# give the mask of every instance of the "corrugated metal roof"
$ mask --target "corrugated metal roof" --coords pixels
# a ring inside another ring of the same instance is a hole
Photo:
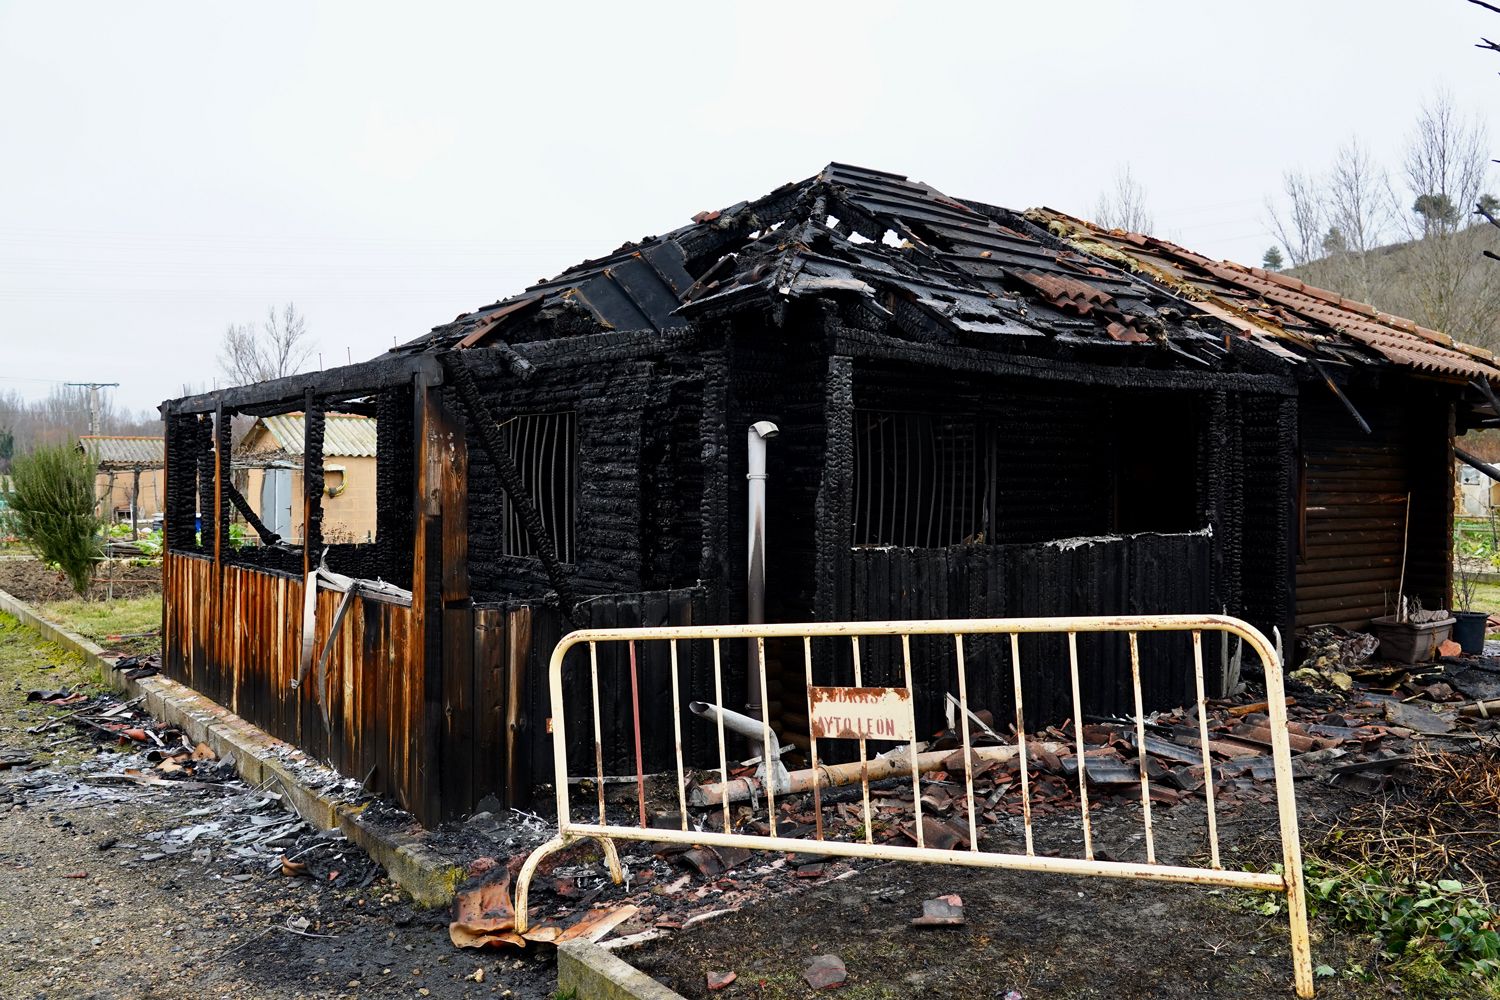
[[[323,455],[327,456],[350,457],[375,457],[377,452],[376,420],[357,414],[327,413],[325,419]],[[290,455],[302,455],[304,446],[305,424],[303,413],[298,412],[259,418],[256,425],[264,427],[274,445],[274,450]]]
[[[79,438],[79,448],[85,452],[96,465],[103,467],[113,466],[151,468],[164,466],[164,438],[159,436],[89,435],[84,435]]]

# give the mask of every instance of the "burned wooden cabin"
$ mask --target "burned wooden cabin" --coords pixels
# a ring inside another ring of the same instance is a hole
[[[1050,210],[1021,213],[952,197],[894,174],[834,164],[813,177],[598,258],[360,364],[166,402],[165,670],[433,822],[467,812],[486,794],[519,803],[551,773],[545,669],[552,645],[569,627],[742,621],[761,602],[770,621],[1229,611],[1268,631],[1325,622],[1357,626],[1392,606],[1406,548],[1404,589],[1432,608],[1449,602],[1454,434],[1495,416],[1496,363],[1488,353],[1276,274],[1209,260],[1157,239],[1102,230]],[[276,538],[233,484],[229,416],[305,412],[305,455],[321,455],[327,412],[376,418],[377,531],[369,544],[325,544],[320,469],[307,468],[301,498],[304,544]],[[641,665],[648,760],[664,761],[671,700],[711,692],[705,665],[693,657],[674,693],[660,664]],[[766,421],[765,590],[747,584],[748,428]],[[800,660],[772,658],[768,712],[789,741],[805,726]],[[970,699],[1002,712],[1009,695],[1005,649],[973,651]],[[1092,711],[1128,709],[1119,660],[1100,654],[1087,669]],[[1181,703],[1192,678],[1177,654],[1152,659],[1146,697],[1160,707]],[[1068,685],[1036,677],[1027,713],[1056,720],[1070,711]],[[622,698],[602,722],[610,754],[623,761],[630,716]],[[227,525],[244,516],[265,544],[232,548]],[[941,690],[945,660],[919,657],[926,690]],[[746,689],[743,660],[728,664],[735,703]],[[689,754],[702,760],[708,740],[689,729]],[[604,663],[605,682],[620,681],[620,664]],[[920,708],[935,725],[942,705]]]

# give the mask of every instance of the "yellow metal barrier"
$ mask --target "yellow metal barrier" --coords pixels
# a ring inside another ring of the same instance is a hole
[[[584,837],[598,840],[614,881],[623,880],[615,840],[661,842],[1172,882],[1272,891],[1286,895],[1295,986],[1299,997],[1313,997],[1313,977],[1282,673],[1279,657],[1264,635],[1244,621],[1221,615],[1120,616],[699,626],[584,630],[565,635],[552,654],[549,672],[559,835],[533,852],[518,875],[515,904],[517,932],[526,930],[529,884],[542,858]],[[806,669],[816,840],[778,835],[776,795],[797,791],[780,771],[778,743],[768,722],[757,722],[762,750],[762,779],[734,779],[764,796],[769,834],[736,833],[731,822],[726,719],[734,714],[708,709],[716,725],[720,830],[690,830],[680,702],[678,643],[693,641],[711,642],[716,702],[723,705],[721,644],[728,639],[752,642],[762,705],[768,705],[765,640],[801,638]],[[1260,658],[1265,676],[1283,864],[1281,873],[1235,871],[1221,867],[1206,716],[1202,632],[1220,632],[1241,638]],[[1146,761],[1139,633],[1190,632],[1195,674],[1196,704],[1204,772],[1209,866],[1170,865],[1157,862]],[[1081,633],[1124,633],[1129,647],[1146,863],[1099,860],[1094,853],[1085,767],[1077,637]],[[1030,634],[1061,634],[1067,637],[1084,854],[1081,858],[1042,856],[1034,853],[1019,637]],[[981,851],[973,789],[975,750],[972,746],[964,637],[1008,635],[1015,706],[1016,747],[1000,751],[1018,757],[1025,836],[1024,854]],[[949,636],[953,639],[967,798],[968,850],[938,849],[924,845],[911,654],[911,636]],[[645,642],[669,643],[679,830],[648,827],[642,760],[636,646]],[[640,824],[611,822],[606,811],[598,658],[600,644],[629,645]],[[598,823],[572,817],[563,673],[567,652],[580,644],[588,647],[594,746]],[[818,762],[818,739],[858,739],[864,821],[863,843],[823,838],[821,792],[830,769]],[[873,842],[870,781],[909,769],[913,784],[916,847]],[[900,637],[906,688],[863,688],[861,639]],[[854,686],[820,688],[813,683],[813,640],[849,642]],[[868,759],[865,743],[870,739],[906,742],[908,754]]]

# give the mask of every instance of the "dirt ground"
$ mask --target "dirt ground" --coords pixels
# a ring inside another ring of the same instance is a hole
[[[845,962],[850,978],[838,995],[851,998],[1006,997],[1012,990],[1026,1000],[1138,997],[1171,998],[1293,996],[1286,919],[1254,910],[1274,897],[1262,893],[912,864],[883,864],[782,902],[774,901],[691,928],[632,957],[634,964],[687,997],[799,998],[818,995],[802,981],[802,972],[814,955],[836,954]],[[1203,851],[1201,807],[1187,803],[1155,813],[1158,856],[1185,860]],[[1109,806],[1094,811],[1096,849],[1123,861],[1141,855],[1139,808]],[[1258,865],[1275,845],[1260,835],[1276,825],[1273,808],[1250,808],[1220,826],[1224,844],[1241,843],[1244,854],[1225,857],[1229,868],[1254,858]],[[926,900],[953,893],[962,897],[967,922],[962,927],[918,929],[910,925]],[[1037,853],[1081,854],[1081,826],[1058,817],[1037,825]],[[1315,961],[1340,969],[1374,951],[1362,942],[1325,938],[1315,944]],[[1323,982],[1320,997],[1389,997],[1384,985]],[[705,985],[708,972],[736,972],[736,983],[710,994]],[[994,840],[985,849],[1019,849]]]
[[[9,555],[0,559],[0,589],[25,602],[35,604],[74,599],[77,595],[62,573],[49,569],[38,560],[23,556]],[[159,593],[161,589],[161,571],[159,566],[131,566],[118,562],[114,565],[113,595],[118,598],[136,597]],[[103,600],[112,591],[108,573],[101,573],[87,596],[93,600]]]
[[[71,688],[88,682],[79,663],[0,615],[0,946],[0,996],[125,998],[502,997],[552,998],[556,968],[550,951],[469,952],[454,948],[447,934],[448,913],[418,910],[352,845],[322,841],[258,790],[220,775],[212,788],[136,786],[99,780],[129,764],[125,752],[69,725],[39,736],[25,730],[60,711],[25,701],[27,690]],[[625,849],[632,882],[611,887],[591,851],[559,856],[539,878],[533,898],[543,915],[650,900],[640,919],[617,933],[678,926],[713,907],[738,910],[670,933],[623,957],[687,997],[803,998],[817,995],[801,977],[814,955],[838,954],[850,976],[837,995],[851,998],[992,997],[1002,1000],[1293,996],[1286,918],[1265,893],[932,866],[836,862],[817,878],[801,878],[796,857],[754,854],[720,875],[688,876],[681,860]],[[1482,990],[1422,994],[1386,971],[1374,939],[1312,921],[1319,998],[1493,995]],[[1219,827],[1227,867],[1265,868],[1277,859],[1275,811],[1268,786],[1222,800]],[[543,819],[485,814],[439,831],[434,841],[460,862],[484,855],[514,863],[551,828]],[[1154,811],[1158,858],[1202,865],[1206,848],[1203,803],[1190,798]],[[1123,797],[1094,803],[1095,850],[1117,860],[1143,860],[1140,805]],[[1363,794],[1310,775],[1298,783],[1304,845],[1315,844]],[[1037,853],[1079,857],[1083,832],[1076,813],[1060,811],[1037,820]],[[951,893],[962,896],[967,922],[954,928],[914,929],[923,901]],[[986,850],[1019,850],[1020,820],[1003,815],[981,835]],[[248,850],[229,836],[247,824],[288,822],[286,836]],[[308,857],[309,877],[285,875],[280,858]],[[708,973],[737,973],[727,989],[708,991]],[[1470,689],[1477,682],[1460,671],[1450,678]]]
[[[837,954],[845,963],[850,977],[838,995],[848,998],[1006,997],[1012,990],[1024,1000],[1074,1000],[1115,998],[1294,997],[1286,917],[1260,913],[1258,907],[1276,898],[1268,893],[909,864],[885,864],[784,901],[773,900],[678,933],[632,957],[633,963],[688,998],[717,997],[798,998],[819,995],[802,981],[802,972],[814,955]],[[1227,866],[1262,865],[1278,849],[1265,832],[1275,830],[1275,808],[1258,803],[1220,825]],[[1187,859],[1204,850],[1202,806],[1186,803],[1155,814],[1158,856]],[[1096,848],[1124,861],[1141,855],[1139,808],[1111,806],[1095,812]],[[1374,942],[1342,934],[1313,921],[1314,962],[1338,970],[1376,967]],[[1319,998],[1372,998],[1403,994],[1396,983],[1335,976],[1318,979]],[[967,922],[962,927],[917,929],[910,925],[926,900],[953,893],[962,897]],[[1038,826],[1038,853],[1081,855],[1080,824],[1056,817]],[[1332,788],[1303,820],[1314,827],[1348,798]],[[738,974],[732,986],[710,993],[705,986],[708,972]]]
[[[448,913],[415,909],[363,854],[348,843],[322,841],[274,802],[238,781],[215,780],[209,789],[103,782],[99,775],[132,763],[68,724],[40,736],[25,732],[41,720],[68,711],[25,702],[27,690],[70,688],[88,681],[79,663],[0,615],[0,761],[0,788],[0,997],[168,1000],[211,997],[286,1000],[329,997],[550,998],[555,985],[555,965],[551,954],[459,951],[447,938]],[[264,850],[236,846],[230,834],[253,823],[291,830]],[[308,877],[282,874],[280,856],[308,858]]]

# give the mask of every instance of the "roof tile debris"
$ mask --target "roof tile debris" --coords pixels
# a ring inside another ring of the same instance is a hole
[[[1392,363],[1435,374],[1496,381],[1500,374],[1491,351],[1458,343],[1446,334],[1424,328],[1411,320],[1382,313],[1371,306],[1304,283],[1290,276],[1230,262],[1214,262],[1165,240],[1110,230],[1050,209],[1038,209],[1028,215],[1081,250],[1113,258],[1167,287],[1193,291],[1199,303],[1212,306],[1216,316],[1253,339],[1274,335],[1319,355],[1339,354],[1335,360],[1353,360],[1365,353],[1340,350],[1362,345]]]
[[[813,296],[853,302],[907,336],[944,336],[974,345],[999,345],[1011,353],[1130,347],[1141,362],[1216,367],[1232,365],[1237,352],[1259,350],[1272,361],[1297,369],[1309,362],[1393,364],[1444,377],[1500,382],[1500,368],[1490,353],[1281,274],[1204,257],[1162,239],[1103,228],[1047,208],[1023,213],[955,198],[901,175],[833,162],[813,178],[784,186],[757,200],[695,214],[692,224],[583,263],[508,299],[460,317],[395,350],[409,352],[543,340],[605,330],[665,332],[684,328],[692,317],[718,315],[748,304],[772,304]]]

